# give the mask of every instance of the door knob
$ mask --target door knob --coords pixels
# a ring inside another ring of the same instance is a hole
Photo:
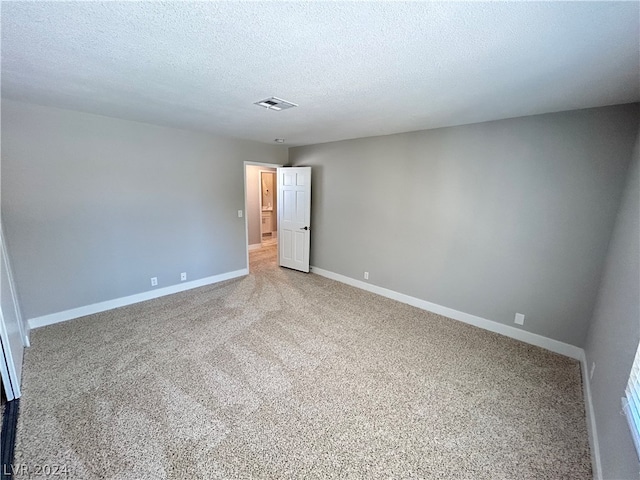
[[[309,230],[311,229],[307,226],[300,228],[302,230]]]

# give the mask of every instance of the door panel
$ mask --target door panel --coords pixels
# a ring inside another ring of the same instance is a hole
[[[281,250],[280,255],[281,259],[288,261],[292,260],[292,231],[284,231],[281,240]]]
[[[280,221],[278,223],[278,235],[280,239],[280,265],[286,267],[305,272],[309,272],[310,232],[311,176],[311,167],[285,167],[277,169],[278,177],[278,197]]]
[[[301,232],[296,232],[295,235],[295,249],[294,249],[296,257],[295,256],[295,261],[299,263],[304,262],[305,240],[305,234]]]
[[[296,206],[295,211],[296,217],[296,221],[301,223],[305,223],[306,211],[306,192],[302,191],[296,191]]]

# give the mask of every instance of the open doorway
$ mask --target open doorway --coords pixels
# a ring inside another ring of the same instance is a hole
[[[272,251],[277,256],[278,234],[278,223],[279,217],[277,197],[277,168],[282,165],[245,162],[245,209],[247,237],[247,265],[250,271],[254,269],[250,261],[250,251],[253,258],[257,252],[268,253]]]
[[[277,245],[277,220],[278,222],[276,183],[276,169],[261,169],[259,173],[260,205],[261,216],[260,221],[261,246]]]

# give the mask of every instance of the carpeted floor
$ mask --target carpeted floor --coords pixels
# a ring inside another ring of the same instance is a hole
[[[579,365],[576,361],[314,275],[275,267],[275,246],[252,252],[250,276],[35,330],[26,354],[16,453],[19,465],[68,465],[70,478],[95,479],[408,478],[470,479],[591,479],[591,469]]]

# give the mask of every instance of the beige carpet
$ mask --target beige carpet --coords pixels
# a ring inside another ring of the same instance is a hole
[[[16,453],[16,463],[69,465],[71,478],[92,479],[409,478],[474,479],[586,479],[592,476],[578,362],[311,274],[300,273],[275,267],[275,247],[252,252],[252,272],[250,276],[36,330],[32,334],[32,347],[27,350]]]

